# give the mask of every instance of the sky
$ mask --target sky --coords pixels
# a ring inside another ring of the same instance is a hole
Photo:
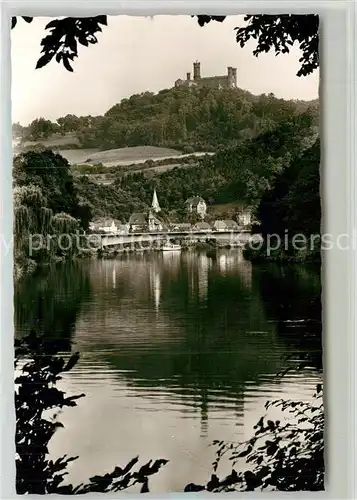
[[[229,16],[222,23],[212,22],[200,28],[196,19],[189,16],[159,16],[150,17],[112,16],[108,17],[108,24],[98,36],[99,43],[86,47],[80,46],[79,56],[73,63],[74,72],[70,73],[53,60],[46,67],[34,70],[41,48],[40,43],[50,18],[38,17],[29,25],[21,19],[12,31],[12,121],[26,125],[37,117],[44,117],[53,121],[66,114],[85,115],[101,115],[122,99],[134,94],[149,91],[153,92],[172,87],[176,79],[185,78],[187,72],[193,73],[192,64],[195,60],[201,61],[201,77],[227,74],[227,66],[237,67],[237,86],[255,94],[272,93],[280,98],[309,100],[318,98],[319,75],[317,71],[306,77],[298,77],[300,50],[294,48],[289,55],[263,54],[256,58],[252,55],[255,45],[253,40],[243,49],[236,43],[234,27],[244,25],[243,16]]]

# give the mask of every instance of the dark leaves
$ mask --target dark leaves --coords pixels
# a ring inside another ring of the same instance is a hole
[[[202,27],[203,26],[211,21],[223,22],[226,16],[217,16],[201,15],[193,16],[191,17],[197,17],[198,24]]]
[[[11,20],[11,29],[13,29],[17,24],[17,17],[12,17]],[[33,19],[34,18],[30,17],[22,16],[22,19],[27,23],[31,23]]]
[[[312,404],[299,401],[278,400],[266,404],[266,409],[274,407],[294,416],[293,422],[266,419],[266,415],[262,417],[254,427],[256,434],[245,443],[227,443],[216,440],[214,444],[218,447],[214,464],[214,473],[204,488],[208,491],[216,492],[274,490],[275,491],[319,491],[324,489],[324,416],[322,400],[322,388],[318,387]],[[218,477],[217,470],[222,458],[227,455],[234,465],[239,463],[239,472],[233,468],[231,473],[222,479]],[[185,491],[201,491],[202,487],[190,484]],[[299,423],[299,418],[303,415],[303,427]],[[245,470],[243,459],[249,466],[249,470]]]
[[[70,64],[68,60],[68,57],[65,57],[63,54],[62,57],[62,61],[64,66],[68,71],[73,72],[73,69]]]
[[[44,55],[39,58],[36,65],[36,69],[39,69],[45,66],[50,62],[53,57],[54,56],[50,53],[45,53]]]
[[[194,483],[190,483],[184,487],[184,492],[197,492],[205,490],[205,486],[199,485],[195,485]]]
[[[236,28],[236,39],[240,46],[244,47],[251,38],[257,40],[256,48],[253,52],[254,56],[274,50],[275,55],[290,53],[288,52],[295,42],[299,45],[302,55],[299,61],[302,63],[296,76],[305,76],[313,72],[319,65],[319,57],[318,52],[319,36],[318,32],[319,26],[319,19],[318,15],[292,15],[251,15],[245,16],[246,26]]]
[[[248,23],[246,26],[236,28],[236,39],[238,44],[243,48],[250,39],[256,40],[257,44],[256,49],[252,52],[255,57],[262,53],[266,53],[271,50],[275,51],[275,55],[283,54],[287,54],[296,41],[303,54],[299,60],[301,66],[296,76],[305,76],[313,72],[319,65],[319,57],[318,53],[319,37],[318,31],[319,27],[319,15],[247,15],[244,20]],[[225,19],[225,16],[196,15],[191,17],[197,17],[198,23],[201,27],[213,20],[221,22]]]
[[[112,473],[90,478],[89,483],[76,486],[62,484],[69,464],[78,458],[63,456],[54,461],[48,459],[48,444],[57,430],[63,427],[63,423],[56,421],[56,415],[51,419],[45,416],[47,410],[59,408],[76,406],[76,401],[84,396],[84,394],[66,396],[64,392],[56,389],[56,383],[60,378],[59,373],[72,370],[78,360],[79,354],[75,353],[66,361],[59,353],[64,346],[62,342],[45,340],[32,331],[28,336],[15,342],[15,365],[22,361],[21,375],[16,378],[15,406],[16,412],[16,488],[17,494],[80,494],[92,492],[104,493],[111,491],[115,492],[127,489],[138,483],[142,485],[141,492],[149,492],[148,477],[158,472],[160,468],[166,464],[167,460],[161,459],[154,462],[150,461],[137,471],[133,470],[138,461],[137,456],[123,467],[115,467]]]
[[[45,29],[50,32],[41,40],[42,51],[43,55],[35,68],[40,68],[47,64],[55,56],[56,62],[61,62],[67,71],[74,72],[69,60],[73,61],[78,55],[78,50],[77,43],[86,46],[97,43],[98,40],[94,33],[103,31],[100,25],[107,25],[107,16],[95,16],[97,17],[79,18],[74,18],[54,19],[47,24]]]

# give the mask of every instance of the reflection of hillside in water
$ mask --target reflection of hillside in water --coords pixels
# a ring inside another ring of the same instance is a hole
[[[216,259],[192,252],[143,254],[105,261],[94,261],[91,265],[91,282],[95,299],[78,320],[74,340],[80,350],[86,352],[83,368],[83,377],[89,365],[98,362],[107,362],[120,378],[125,378],[132,390],[164,388],[194,404],[195,393],[200,393],[200,400],[228,398],[243,391],[246,383],[256,383],[261,376],[274,376],[281,367],[281,356],[286,346],[276,338],[273,324],[266,322],[258,291],[251,290],[251,268],[249,263],[242,261],[237,251],[218,254]]]
[[[15,313],[14,315],[15,331],[17,335],[21,335],[33,329],[37,332],[51,338],[69,339],[74,331],[77,318],[84,301],[89,301],[91,290],[87,263],[70,262],[66,265],[54,265],[35,276],[30,276],[16,284],[14,298]]]
[[[224,251],[208,256],[203,252],[158,252],[127,255],[113,260],[92,260],[58,266],[46,274],[22,283],[16,290],[16,329],[18,333],[26,331],[40,319],[40,330],[48,335],[64,337],[75,342],[75,349],[81,352],[80,364],[69,374],[71,383],[78,384],[78,390],[90,394],[93,389],[97,395],[106,390],[123,398],[128,408],[133,404],[139,404],[142,411],[163,410],[200,419],[201,432],[206,433],[208,419],[238,419],[242,423],[242,416],[257,398],[267,397],[270,390],[278,392],[283,385],[275,376],[282,367],[282,357],[289,349],[283,337],[276,334],[276,318],[280,319],[278,301],[283,297],[274,295],[275,282],[269,286],[269,276],[252,269],[237,250]],[[309,299],[308,280],[305,296],[298,291],[294,300]],[[285,276],[278,279],[293,280],[285,286],[295,290],[294,277]],[[297,379],[292,376],[282,382],[297,385]]]
[[[262,298],[267,316],[276,322],[278,335],[297,351],[297,361],[308,359],[309,365],[318,369],[322,369],[322,318],[321,289],[321,275],[320,270],[313,267],[295,265],[287,266],[279,266],[273,264],[263,267],[254,267],[254,281],[259,284],[260,293]]]

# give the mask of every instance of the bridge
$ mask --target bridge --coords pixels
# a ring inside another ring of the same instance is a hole
[[[159,247],[160,244],[168,241],[192,244],[199,242],[212,242],[225,244],[229,244],[233,246],[244,246],[251,238],[250,230],[246,229],[232,231],[187,231],[178,232],[174,231],[166,232],[157,232],[135,233],[137,232],[123,234],[117,233],[93,234],[90,236],[101,239],[98,242],[102,248],[115,245],[142,244],[146,247],[151,245]]]

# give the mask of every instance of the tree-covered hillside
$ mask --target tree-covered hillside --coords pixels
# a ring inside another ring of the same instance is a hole
[[[76,180],[79,191],[85,202],[90,204],[94,213],[98,215],[107,215],[126,221],[131,212],[150,206],[154,188],[156,188],[162,209],[173,217],[179,219],[183,217],[184,204],[188,197],[197,195],[202,196],[209,205],[236,203],[242,203],[253,208],[257,207],[264,193],[272,186],[277,174],[289,167],[290,163],[316,140],[317,131],[313,124],[315,119],[305,112],[282,122],[272,131],[263,133],[254,138],[245,140],[242,144],[227,148],[221,148],[215,155],[207,156],[197,160],[197,165],[193,166],[177,167],[167,172],[154,174],[149,171],[122,176],[118,173],[113,184],[109,186],[99,186],[85,177],[81,177]]]
[[[256,96],[242,89],[218,89],[180,87],[162,90],[156,94],[145,92],[123,100],[108,110],[104,116],[93,116],[78,117],[74,115],[68,115],[57,119],[57,124],[41,118],[35,120],[25,129],[18,124],[14,124],[14,132],[25,140],[40,141],[50,137],[55,132],[63,134],[75,133],[79,142],[79,147],[107,149],[146,145],[169,147],[188,152],[203,150],[215,151],[220,147],[233,146],[248,138],[252,138],[263,132],[274,129],[280,122],[308,111],[317,125],[318,117],[318,102],[290,101],[276,98],[273,94]]]

